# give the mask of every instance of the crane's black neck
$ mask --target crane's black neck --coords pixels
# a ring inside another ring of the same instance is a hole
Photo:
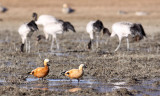
[[[102,21],[98,20],[94,23],[93,22],[93,26],[95,30],[95,31],[100,32],[101,32],[101,31],[104,27]]]

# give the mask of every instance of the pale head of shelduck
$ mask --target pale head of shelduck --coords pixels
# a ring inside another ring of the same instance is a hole
[[[87,66],[83,64],[80,64],[79,69],[86,68],[87,68]]]
[[[49,63],[49,59],[45,59],[44,62],[44,66],[49,66],[48,61]]]
[[[68,8],[68,6],[65,2],[63,5],[63,8]]]

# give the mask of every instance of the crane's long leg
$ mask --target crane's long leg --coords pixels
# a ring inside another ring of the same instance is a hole
[[[25,38],[22,38],[21,51],[22,52],[24,52],[24,49],[26,41]]]
[[[91,38],[88,44],[88,49],[92,49],[93,38],[92,40]]]
[[[88,44],[88,49],[92,49],[93,42],[95,34],[95,32],[91,31],[93,32],[89,33],[90,36],[90,40]]]
[[[110,38],[107,38],[106,43],[105,41],[106,46],[109,44]]]
[[[121,44],[121,38],[119,36],[119,44],[115,50],[116,52],[118,50]]]
[[[28,40],[26,38],[26,53],[28,50],[27,51],[28,46]]]
[[[52,51],[54,44],[54,38],[52,38],[50,50]]]
[[[55,38],[57,47],[58,51],[59,49],[59,40],[58,42],[57,38]]]
[[[30,47],[31,49],[30,41],[29,39],[29,41],[28,44],[29,42],[28,47],[28,53],[30,53]]]
[[[95,36],[97,37],[96,44],[96,48],[100,47],[99,46],[99,41],[98,43],[99,39],[99,36]]]
[[[51,41],[52,40],[52,36],[50,34],[48,37],[48,41]]]
[[[129,42],[128,37],[126,38],[127,42],[127,50],[129,50]]]

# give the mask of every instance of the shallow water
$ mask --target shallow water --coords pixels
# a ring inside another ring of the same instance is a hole
[[[71,83],[69,79],[47,79],[44,81],[40,80],[40,81],[36,78],[27,78],[26,81],[27,83],[22,84],[18,85],[17,86],[21,87],[19,88],[34,89],[48,90],[55,91],[60,91],[64,92],[68,91],[71,92],[75,92],[80,90],[84,90],[90,88],[97,92],[103,93],[110,92],[111,92],[117,89],[124,88],[128,89],[129,90],[137,90],[141,92],[136,95],[137,96],[142,96],[142,94],[147,94],[152,96],[156,96],[160,95],[160,86],[154,87],[152,85],[154,82],[160,80],[160,79],[155,79],[142,81],[142,83],[137,85],[127,85],[127,83],[122,80],[123,81],[110,82],[108,83],[98,82],[94,79],[86,79],[80,80],[79,84],[77,80],[72,80],[72,82]],[[0,79],[0,84],[1,86],[5,86],[6,85],[6,81],[2,79]]]
[[[159,80],[160,79],[147,80],[142,82],[142,84],[138,85],[134,85],[130,86],[126,84],[127,83],[123,81],[115,82],[106,83],[100,82],[95,81],[97,80],[91,79],[87,79],[81,80],[78,84],[77,80],[72,80],[72,82],[69,81],[71,80],[65,79],[47,79],[48,82],[44,84],[42,83],[34,83],[34,87],[32,84],[33,81],[37,81],[38,79],[31,78],[27,78],[27,80],[28,84],[19,86],[23,88],[28,88],[28,89],[32,88],[36,88],[44,90],[44,89],[46,90],[63,91],[69,91],[71,89],[78,88],[78,90],[85,90],[86,88],[90,88],[95,89],[93,90],[99,92],[103,93],[110,92],[116,90],[116,89],[125,88],[129,90],[138,90],[142,92],[143,93],[137,94],[137,96],[141,96],[143,94],[147,94],[153,96],[158,96],[160,93],[160,86],[156,87],[156,88],[151,85],[154,82]],[[153,89],[154,91],[146,91],[150,89]],[[72,85],[71,87],[66,87],[69,86]],[[156,89],[158,91],[155,91]],[[64,85],[66,86],[63,86]],[[62,86],[64,87],[61,87]]]
[[[160,86],[155,87],[151,85],[153,84],[153,83],[160,80],[160,78],[156,79],[142,81],[142,84],[140,85],[135,85],[137,86],[133,85],[132,88],[133,89],[135,89],[141,91],[142,93],[136,95],[138,96],[142,96],[142,94],[147,94],[153,96],[159,96],[160,94]]]
[[[97,82],[93,79],[88,80],[87,78],[87,80],[83,79],[85,80],[80,80],[79,84],[77,80],[72,80],[72,81],[71,83],[69,79],[47,79],[48,82],[44,84],[41,85],[41,84],[37,82],[36,84],[36,82],[34,83],[32,82],[39,80],[37,79],[31,78],[27,78],[27,80],[28,84],[20,86],[22,87],[30,89],[33,88],[44,88],[49,90],[60,91],[65,91],[69,90],[67,86],[68,84],[68,86],[72,85],[72,88],[81,88],[81,90],[84,90],[86,88],[93,88],[95,91],[104,93],[107,92],[113,91],[113,90],[121,88],[126,88],[130,89],[126,86],[122,86],[121,87],[121,82],[119,82],[120,84],[118,85],[114,85],[114,83],[112,84],[113,83],[107,84],[108,83]],[[64,86],[62,85],[66,85],[66,89],[65,87],[60,87],[60,88],[57,86]]]
[[[0,40],[0,43],[9,43],[10,41],[6,39],[7,40]]]
[[[76,53],[76,52],[73,54],[70,53],[73,51],[69,52],[57,51],[53,51],[55,52],[41,52],[35,53],[39,55],[39,57],[46,56],[49,54],[50,55],[58,56],[65,57],[71,56],[79,58],[84,58],[86,56],[79,54],[79,52]]]

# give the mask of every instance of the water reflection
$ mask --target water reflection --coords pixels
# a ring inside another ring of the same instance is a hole
[[[78,84],[77,80],[72,80],[72,81],[71,83],[69,79],[46,79],[48,86],[47,88],[50,90],[59,91],[76,91],[80,90],[84,89],[83,90],[87,88],[91,88],[97,91],[98,92],[108,92],[112,91],[116,89],[122,88],[126,88],[130,89],[128,87],[123,85],[122,87],[122,84],[125,84],[125,82],[119,82],[119,85],[117,81],[114,86],[114,83],[106,84],[108,83],[96,82],[96,81],[91,79],[83,80],[81,80]],[[26,79],[28,83],[28,88],[34,88],[30,86],[30,85],[38,87],[32,82],[39,83],[38,79],[32,78],[28,78]],[[38,88],[40,88],[39,86]],[[35,82],[36,81],[38,82]]]
[[[32,89],[38,89],[45,90],[49,90],[49,86],[48,82],[33,82],[36,80],[34,80],[30,82],[25,84],[21,84],[20,86],[21,88]]]
[[[78,53],[80,52],[73,52],[75,53],[71,52],[67,51],[69,52],[44,52],[46,53],[39,52],[35,54],[39,54],[37,55],[41,58],[44,56],[50,55],[64,57],[71,56],[79,58],[84,58],[85,56]]]
[[[72,88],[67,90],[69,92],[76,92],[82,90],[82,88]]]
[[[39,80],[36,78],[27,78],[26,81],[26,83],[18,85],[17,86],[21,88],[32,89],[50,90],[53,91],[71,92],[76,92],[82,90],[90,89],[90,88],[97,92],[103,93],[110,92],[117,89],[124,88],[128,89],[129,90],[136,90],[142,92],[135,95],[137,96],[141,96],[143,94],[148,94],[152,96],[158,96],[160,93],[160,87],[159,85],[155,87],[154,85],[153,87],[153,83],[158,82],[159,82],[160,79],[155,79],[142,81],[142,83],[141,84],[129,85],[126,82],[122,81],[117,81],[119,80],[108,82],[109,83],[97,82],[96,79],[85,79],[81,80],[78,84],[77,80],[72,80],[72,82],[71,83],[69,79],[47,79],[43,81],[44,80]],[[2,79],[0,81],[0,86],[6,86],[6,81]]]

